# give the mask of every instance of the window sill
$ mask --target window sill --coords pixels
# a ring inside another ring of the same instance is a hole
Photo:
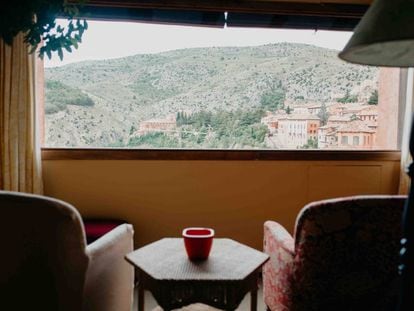
[[[401,156],[400,151],[347,151],[297,150],[282,150],[278,151],[268,150],[191,150],[185,149],[181,150],[173,149],[118,149],[106,148],[102,149],[72,148],[42,148],[42,159],[45,160],[186,160],[237,161],[253,161],[257,160],[262,161],[399,161]]]

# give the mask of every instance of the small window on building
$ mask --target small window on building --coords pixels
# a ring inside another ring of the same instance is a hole
[[[353,144],[354,146],[358,146],[359,144],[359,136],[353,136]]]

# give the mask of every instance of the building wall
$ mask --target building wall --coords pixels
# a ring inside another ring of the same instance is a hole
[[[338,132],[337,137],[338,135],[338,145],[340,149],[373,149],[373,148],[375,141],[375,136],[377,136],[373,133],[357,132]],[[343,145],[342,140],[343,137],[347,137],[348,144],[344,144]],[[358,144],[354,145],[354,137],[358,137]]]
[[[376,138],[376,149],[398,149],[398,129],[399,125],[397,120],[399,120],[399,113],[400,91],[399,87],[401,79],[401,73],[399,68],[380,68],[379,75],[378,98],[378,126]]]
[[[279,134],[284,148],[290,148],[294,149],[301,146],[305,145],[307,142],[307,120],[292,120],[280,120],[279,123],[280,127],[279,128]]]
[[[279,222],[292,233],[297,214],[306,203],[321,199],[357,194],[395,194],[397,190],[399,171],[399,161],[172,161],[122,160],[43,160],[43,171],[46,195],[59,198],[73,204],[83,216],[124,218],[135,226],[135,247],[140,246],[164,237],[180,236],[182,228],[189,226],[206,226],[215,228],[217,236],[232,238],[257,248],[262,249],[263,229],[263,221],[271,219]]]

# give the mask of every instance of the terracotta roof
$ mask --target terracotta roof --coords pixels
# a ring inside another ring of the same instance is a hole
[[[378,115],[378,110],[376,109],[365,109],[357,113],[359,115]]]
[[[175,120],[167,119],[149,119],[147,120],[141,121],[140,124],[157,123],[174,123],[175,125],[176,121]]]
[[[281,117],[280,120],[315,120],[319,120],[321,119],[317,116],[312,114],[288,114],[286,115]]]
[[[326,129],[335,129],[339,126],[326,125],[324,126],[319,127],[319,129],[323,129],[321,130]]]
[[[366,122],[361,121],[357,120],[359,121],[352,121],[346,124],[340,125],[337,130],[337,132],[350,132],[355,133],[359,132],[370,133],[375,133],[375,130],[373,130],[367,126]]]
[[[346,116],[339,116],[335,115],[333,116],[332,116],[328,118],[328,122],[346,122],[350,121],[350,117]]]

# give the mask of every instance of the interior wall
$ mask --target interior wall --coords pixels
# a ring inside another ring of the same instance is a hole
[[[133,224],[135,229],[135,248],[164,237],[179,237],[182,229],[189,226],[205,226],[215,228],[217,237],[229,237],[259,249],[262,248],[263,221],[270,219],[278,221],[292,233],[297,213],[306,203],[320,199],[359,194],[395,194],[397,190],[399,171],[399,161],[189,161],[103,160],[43,160],[45,194],[64,200],[74,205],[83,216],[122,218]]]

